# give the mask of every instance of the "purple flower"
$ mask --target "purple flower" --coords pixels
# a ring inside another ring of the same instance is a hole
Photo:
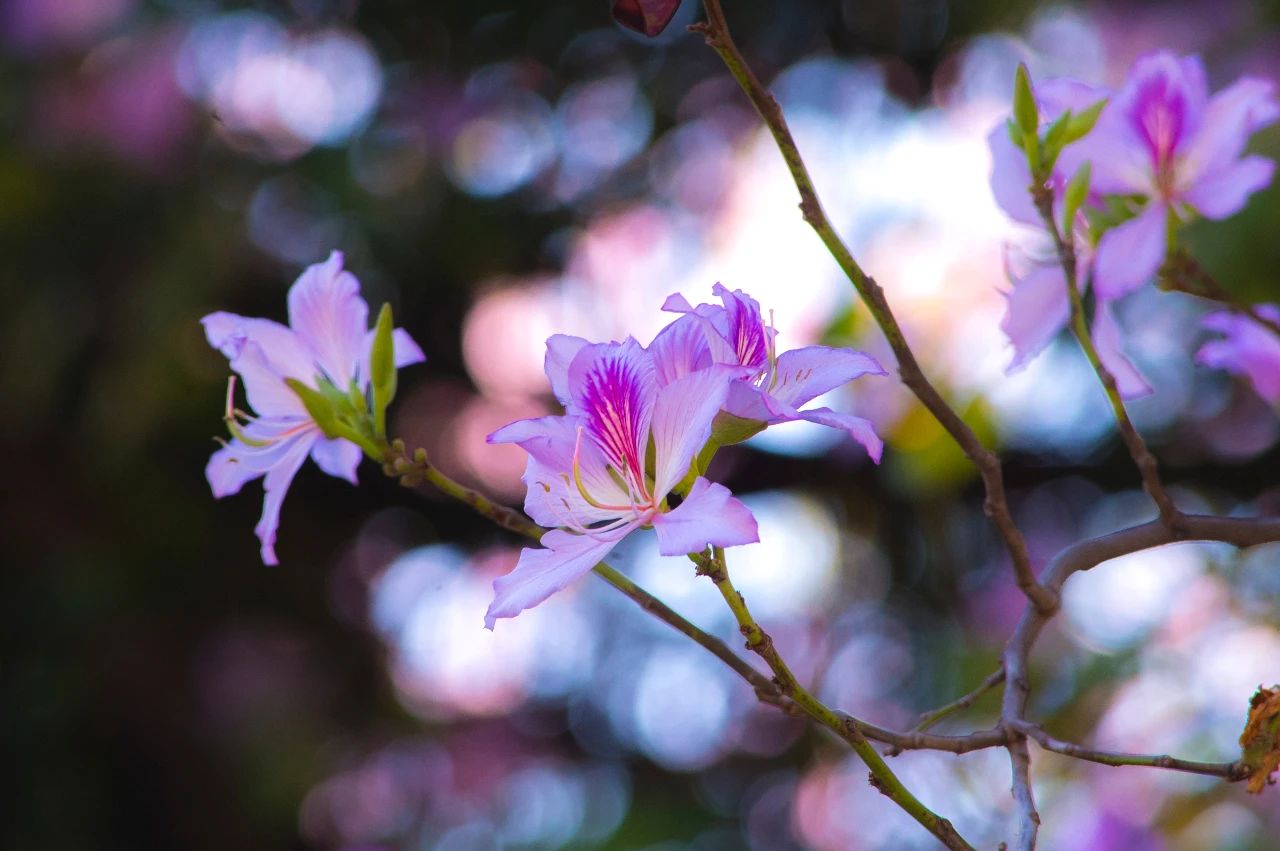
[[[1220,311],[1205,316],[1203,322],[1204,328],[1221,333],[1224,337],[1206,342],[1197,353],[1196,361],[1204,365],[1225,370],[1248,378],[1260,396],[1273,405],[1280,404],[1280,337],[1271,329],[1246,316],[1227,311]],[[1262,304],[1255,307],[1260,316],[1280,324],[1280,306],[1273,304]]]
[[[1103,195],[1140,195],[1147,201],[1135,217],[1103,233],[1098,244],[1094,281],[1099,298],[1115,299],[1152,280],[1166,255],[1169,224],[1192,210],[1215,221],[1239,212],[1250,195],[1270,183],[1275,163],[1260,156],[1242,156],[1249,135],[1280,117],[1271,82],[1244,77],[1210,99],[1202,63],[1197,56],[1179,58],[1165,51],[1138,59],[1121,89],[1104,111],[1092,135],[1082,143],[1082,153],[1092,161],[1092,188]]]
[[[804,420],[842,430],[864,446],[873,460],[879,463],[884,445],[869,420],[823,408],[800,410],[799,406],[864,374],[885,375],[885,371],[872,356],[852,349],[811,346],[776,354],[775,329],[764,324],[759,304],[740,290],[730,291],[718,282],[712,289],[723,305],[702,304],[694,308],[681,294],[670,295],[662,309],[684,315],[664,328],[651,343],[660,383],[671,382],[691,372],[715,364],[743,367],[742,377],[730,384],[724,412],[761,428],[785,422]]]
[[[234,428],[236,436],[211,456],[206,468],[206,477],[216,498],[236,493],[250,480],[263,476],[265,496],[262,516],[255,531],[261,541],[261,557],[268,566],[278,564],[274,547],[282,502],[293,477],[308,456],[327,474],[354,482],[362,451],[355,443],[342,439],[327,439],[285,379],[294,379],[318,389],[320,377],[344,391],[353,386],[363,393],[370,383],[368,363],[373,334],[368,325],[368,306],[359,293],[358,279],[342,269],[343,255],[335,250],[325,262],[308,267],[291,287],[288,295],[289,327],[267,319],[248,318],[225,312],[212,313],[202,319],[208,342],[230,360],[231,369],[241,376],[250,406],[256,414]],[[404,330],[394,331],[395,365],[399,367],[425,360],[422,351]]]
[[[1034,229],[1039,247],[1033,255],[1017,253],[1018,264],[1012,255],[1006,263],[1006,272],[1014,288],[1006,294],[1006,312],[1000,326],[1013,348],[1013,357],[1005,372],[1015,372],[1041,352],[1070,321],[1070,303],[1066,277],[1055,256],[1049,235],[1034,205],[1030,191],[1032,177],[1024,151],[1015,146],[1002,122],[987,136],[992,159],[991,187],[998,204],[1011,218]],[[1151,393],[1151,387],[1123,353],[1120,330],[1109,301],[1098,296],[1091,332],[1100,358],[1116,379],[1121,396],[1131,398]],[[1107,91],[1066,77],[1042,81],[1035,88],[1042,124],[1052,123],[1069,109],[1078,113],[1110,95]],[[1091,150],[1082,144],[1067,146],[1058,158],[1048,183],[1060,205],[1067,182]],[[1094,256],[1089,247],[1087,218],[1078,214],[1070,237],[1076,243],[1078,284],[1082,289]]]
[[[740,368],[718,365],[687,373],[665,384],[659,383],[654,355],[630,338],[622,343],[591,344],[578,338],[558,336],[549,339],[545,368],[553,390],[564,406],[567,414],[514,422],[489,436],[489,443],[516,443],[528,452],[525,511],[542,526],[555,527],[541,538],[544,549],[525,548],[512,572],[494,582],[495,596],[484,619],[491,630],[497,618],[510,617],[537,604],[586,573],[631,532],[646,525],[654,527],[662,555],[682,555],[703,550],[707,545],[732,546],[758,541],[755,517],[725,488],[698,475],[677,507],[671,508],[667,497],[689,474],[691,463],[709,439],[713,420],[728,395],[730,382],[744,373]]]

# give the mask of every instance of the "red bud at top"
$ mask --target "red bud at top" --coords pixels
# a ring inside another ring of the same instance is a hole
[[[667,27],[680,5],[680,0],[613,0],[612,13],[615,20],[621,25],[650,37],[656,37]]]

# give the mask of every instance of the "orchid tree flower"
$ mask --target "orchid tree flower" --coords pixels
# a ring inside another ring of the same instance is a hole
[[[1273,406],[1280,405],[1280,337],[1271,329],[1247,316],[1229,311],[1220,311],[1206,315],[1202,321],[1203,327],[1225,336],[1205,343],[1196,354],[1196,362],[1248,378],[1259,395]],[[1280,304],[1261,304],[1254,306],[1259,315],[1275,323],[1280,323]]]
[[[710,437],[713,419],[726,400],[730,383],[744,374],[742,368],[713,364],[660,385],[653,354],[631,338],[621,343],[591,344],[577,338],[558,336],[548,342],[547,373],[554,391],[566,408],[566,414],[514,422],[489,436],[490,444],[514,443],[528,452],[526,511],[538,524],[553,528],[541,537],[542,548],[525,548],[512,572],[494,582],[495,596],[485,616],[485,627],[492,629],[497,618],[513,617],[567,586],[605,558],[623,538],[642,527],[654,528],[662,555],[682,555],[703,551],[708,546],[735,546],[759,541],[756,522],[749,510],[724,487],[696,474],[676,505],[670,494],[689,478],[691,465]]]
[[[662,309],[683,315],[659,332],[650,347],[655,357],[660,382],[669,382],[715,363],[743,367],[743,376],[731,384],[723,412],[746,423],[746,428],[737,428],[737,439],[779,423],[803,420],[841,430],[863,445],[876,464],[882,458],[883,442],[868,419],[822,407],[800,410],[800,406],[863,375],[886,375],[885,371],[871,355],[850,349],[814,345],[776,354],[776,330],[764,322],[758,302],[740,290],[731,291],[717,282],[712,293],[721,299],[722,305],[701,304],[694,308],[680,293],[669,296]],[[717,438],[729,433],[731,428],[717,429]]]
[[[990,187],[998,204],[1010,218],[1033,231],[1031,250],[1006,249],[1005,270],[1013,289],[1005,293],[1006,311],[999,326],[1014,350],[1005,372],[1011,373],[1021,369],[1048,346],[1070,320],[1070,301],[1066,276],[1053,249],[1051,238],[1031,198],[1032,176],[1025,151],[1015,145],[1003,123],[993,129],[987,138],[992,160]],[[1091,333],[1102,362],[1116,379],[1119,393],[1127,399],[1152,393],[1151,387],[1123,352],[1121,332],[1110,301],[1097,293]],[[1036,84],[1035,97],[1042,125],[1052,124],[1069,110],[1078,114],[1111,96],[1108,90],[1068,78],[1053,78]],[[1081,143],[1064,147],[1046,181],[1058,205],[1055,214],[1060,217],[1067,184],[1086,158],[1090,149]],[[1084,291],[1095,256],[1090,246],[1087,217],[1081,214],[1073,216],[1070,232],[1063,236],[1074,241],[1077,261],[1077,287]],[[1102,110],[1103,119],[1113,107],[1109,105]]]
[[[262,516],[255,530],[260,542],[263,563],[276,565],[275,541],[283,499],[296,473],[309,456],[324,473],[355,483],[363,449],[349,439],[327,437],[289,380],[318,392],[326,388],[363,397],[369,387],[370,355],[375,333],[368,327],[368,308],[356,277],[343,269],[343,254],[334,250],[326,261],[306,268],[288,292],[289,327],[268,319],[249,318],[226,312],[215,312],[201,319],[209,343],[229,359],[231,368],[242,380],[253,415],[233,411],[234,378],[228,392],[228,424],[233,438],[211,456],[205,475],[216,499],[236,493],[249,481],[262,477],[265,492]],[[425,360],[421,349],[404,330],[396,329],[392,335],[396,368]]]
[[[1138,196],[1143,205],[1136,216],[1104,232],[1098,243],[1094,280],[1099,298],[1116,299],[1153,279],[1165,257],[1171,224],[1193,212],[1214,220],[1225,219],[1242,209],[1250,195],[1266,186],[1272,178],[1275,163],[1257,155],[1242,155],[1250,135],[1280,117],[1272,82],[1246,76],[1210,98],[1201,60],[1197,56],[1179,57],[1163,51],[1139,58],[1086,143],[1093,167],[1092,188],[1103,195]]]

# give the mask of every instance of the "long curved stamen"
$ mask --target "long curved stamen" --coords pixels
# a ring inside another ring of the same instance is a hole
[[[244,445],[255,448],[267,448],[316,426],[309,419],[269,438],[258,438],[250,437],[241,426],[240,421],[253,422],[254,418],[234,407],[234,391],[237,377],[233,374],[229,378],[223,420],[229,433]]]
[[[770,320],[765,332],[767,349],[769,383],[768,381],[767,392],[772,392],[778,383],[776,343],[776,331],[774,321],[774,312],[772,307],[769,311]]]
[[[624,505],[611,505],[599,502],[592,497],[587,490],[581,478],[580,461],[580,452],[583,430],[583,426],[577,426],[572,465],[572,471],[574,484],[579,493],[586,502],[593,507],[603,510],[624,512],[636,510],[636,504]]]

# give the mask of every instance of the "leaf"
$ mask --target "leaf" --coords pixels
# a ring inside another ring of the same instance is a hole
[[[370,379],[372,390],[372,402],[376,433],[381,436],[385,433],[385,418],[387,407],[395,396],[397,387],[397,377],[394,360],[394,344],[393,335],[394,325],[390,304],[384,304],[379,314],[370,354]]]
[[[680,6],[681,0],[612,0],[612,14],[615,20],[624,27],[651,37],[656,37],[666,28]]]
[[[1026,64],[1020,63],[1017,68],[1015,76],[1013,108],[1015,120],[1025,137],[1036,134],[1038,130],[1039,116]]]
[[[1103,99],[1093,104],[1084,110],[1072,116],[1066,129],[1065,144],[1071,144],[1078,141],[1091,132],[1097,122],[1101,112],[1107,103],[1107,99]]]
[[[1260,794],[1266,785],[1275,784],[1269,776],[1280,769],[1280,685],[1269,688],[1260,687],[1252,698],[1247,722],[1240,739],[1242,750],[1242,762],[1249,771],[1247,790],[1252,794]]]
[[[339,417],[339,412],[332,399],[320,391],[310,387],[294,378],[286,378],[285,382],[294,393],[300,398],[308,413],[326,436],[332,438],[339,435],[340,427],[338,423]]]
[[[1075,229],[1074,225],[1076,214],[1088,196],[1091,174],[1091,165],[1089,161],[1084,161],[1070,180],[1065,190],[1062,229],[1069,240]]]

